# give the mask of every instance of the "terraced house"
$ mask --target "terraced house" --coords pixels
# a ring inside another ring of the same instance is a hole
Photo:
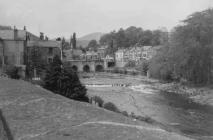
[[[137,44],[135,46],[125,49],[120,49],[115,53],[116,65],[118,67],[123,67],[130,61],[135,61],[136,63],[136,64],[143,60],[148,60],[152,58],[156,53],[157,49],[162,47],[158,46],[153,46],[155,47],[149,46],[141,46]]]

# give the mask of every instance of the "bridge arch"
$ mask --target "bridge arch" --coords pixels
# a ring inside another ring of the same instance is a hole
[[[84,65],[83,67],[83,71],[86,72],[90,72],[90,66],[88,65]]]
[[[96,65],[95,70],[96,72],[100,72],[104,71],[104,67],[101,65]]]
[[[74,66],[73,64],[72,69],[74,72],[78,72],[78,68],[75,64]]]
[[[109,67],[110,68],[115,66],[115,62],[109,61],[111,62],[107,62],[107,67]]]

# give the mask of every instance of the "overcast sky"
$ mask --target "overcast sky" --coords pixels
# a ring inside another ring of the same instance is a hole
[[[76,32],[78,37],[89,33],[98,32],[109,32],[113,30],[117,30],[122,27],[126,28],[130,26],[134,26],[141,27],[145,29],[156,29],[160,27],[166,27],[170,30],[175,26],[179,24],[181,20],[185,19],[187,16],[196,11],[200,11],[208,8],[213,7],[213,0],[0,0],[0,25],[8,25],[12,26],[16,25],[16,27],[21,28],[25,25],[27,26],[27,30],[35,34],[37,34],[41,31],[48,35],[50,37],[54,37],[63,36],[68,37],[74,32]]]

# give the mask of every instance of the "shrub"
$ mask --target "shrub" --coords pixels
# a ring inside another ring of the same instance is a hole
[[[112,102],[109,102],[105,103],[103,107],[108,110],[115,112],[119,112],[119,110]]]
[[[119,73],[119,68],[116,67],[113,69],[113,73]]]
[[[154,120],[152,118],[148,117],[136,116],[135,118],[141,121],[144,121],[148,123],[154,123]]]
[[[125,111],[120,112],[123,114],[123,115],[128,117],[129,116],[127,112]]]
[[[125,66],[126,67],[127,67],[131,68],[136,66],[136,62],[132,60],[129,60]]]
[[[5,72],[10,78],[15,79],[20,79],[19,71],[18,67],[11,65],[9,65],[5,67]]]
[[[96,103],[98,103],[98,106],[101,107],[102,107],[104,102],[101,97],[97,96],[95,96],[90,99]]]
[[[142,73],[141,74],[146,76],[149,68],[149,64],[148,60],[142,60],[140,64],[137,66],[136,70],[138,70]]]

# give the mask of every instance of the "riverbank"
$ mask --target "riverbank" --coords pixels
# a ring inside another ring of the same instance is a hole
[[[122,74],[110,73],[111,77],[114,80],[107,80],[101,81],[103,80],[99,80],[92,84],[107,84],[105,83],[112,84],[125,84],[134,86],[136,85],[135,91],[136,90],[143,90],[143,92],[145,92],[150,93],[150,89],[153,93],[153,90],[158,90],[173,93],[180,94],[187,97],[188,98],[192,99],[194,102],[206,105],[210,105],[213,106],[213,88],[207,87],[208,86],[198,87],[191,87],[183,85],[182,84],[173,82],[174,83],[163,83],[156,79],[148,78],[146,76],[127,74]],[[127,78],[127,79],[124,83],[124,80],[117,80],[120,79],[115,77],[121,77],[125,75]],[[106,75],[102,73],[103,78],[106,77],[110,78],[107,73]],[[97,74],[93,74],[88,77],[94,77],[99,75]]]
[[[186,97],[191,99],[196,102],[202,104],[209,105],[213,106],[213,89],[209,87],[191,87],[182,85],[179,83],[168,83],[164,84],[158,83],[153,83],[152,86],[153,88],[164,91],[174,93],[181,94]]]

